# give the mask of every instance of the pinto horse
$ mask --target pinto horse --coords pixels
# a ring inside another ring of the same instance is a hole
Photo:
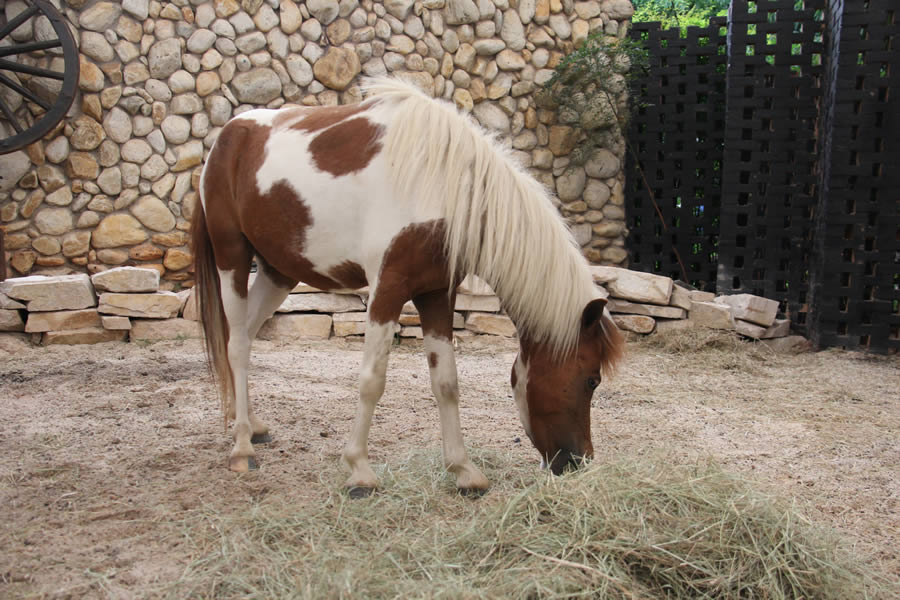
[[[346,486],[358,496],[370,492],[378,484],[366,451],[374,408],[383,393],[389,353],[402,306],[411,299],[419,311],[433,390],[439,410],[445,464],[462,492],[480,492],[490,483],[466,455],[459,422],[457,373],[452,343],[455,287],[466,273],[476,273],[492,286],[517,329],[521,349],[512,368],[511,382],[522,425],[546,464],[555,474],[593,453],[590,431],[590,399],[602,373],[612,368],[623,353],[623,339],[606,310],[586,262],[543,187],[512,160],[503,146],[450,104],[434,100],[406,83],[382,78],[366,83],[367,99],[360,104],[331,107],[303,107],[247,111],[225,124],[210,153],[201,176],[200,205],[193,216],[192,239],[201,316],[211,368],[220,384],[225,420],[235,419],[234,442],[229,461],[230,469],[241,472],[255,467],[253,443],[268,438],[268,428],[253,412],[248,394],[247,374],[251,341],[299,280],[328,291],[370,286],[357,411],[343,457],[351,472]],[[248,291],[249,269],[255,257],[259,272]]]

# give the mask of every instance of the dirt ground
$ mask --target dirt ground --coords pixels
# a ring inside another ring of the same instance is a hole
[[[289,344],[257,341],[250,373],[257,413],[269,423],[275,441],[256,448],[262,469],[240,477],[225,469],[229,447],[199,341],[36,348],[7,338],[0,345],[0,438],[6,459],[0,463],[0,597],[145,597],[183,572],[190,553],[172,527],[184,512],[207,504],[225,513],[246,508],[249,499],[287,497],[299,506],[322,499],[340,471],[339,455],[353,416],[362,342],[350,340]],[[779,355],[758,346],[682,353],[649,342],[630,343],[627,361],[615,379],[603,383],[594,397],[593,432],[596,460],[656,455],[680,463],[709,458],[803,503],[815,520],[838,529],[857,554],[896,581],[900,559],[900,359],[837,351]],[[517,346],[510,340],[462,340],[458,353],[464,434],[469,446],[501,450],[515,460],[539,462],[523,433],[507,382]],[[440,447],[438,419],[419,344],[398,345],[392,354],[386,393],[377,410],[369,448],[373,462],[391,462],[416,449]]]

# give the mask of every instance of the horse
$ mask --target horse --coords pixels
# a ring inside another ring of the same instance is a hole
[[[248,394],[247,372],[252,339],[299,281],[329,291],[369,288],[358,405],[342,458],[351,472],[345,484],[354,496],[368,495],[378,484],[368,459],[368,437],[374,409],[384,391],[388,358],[402,306],[411,299],[419,312],[431,382],[440,417],[443,458],[461,493],[484,493],[490,483],[466,454],[460,426],[452,324],[456,287],[467,273],[477,274],[492,287],[517,329],[520,348],[511,371],[511,384],[520,420],[544,464],[555,474],[592,456],[590,405],[593,390],[623,355],[623,338],[609,314],[586,261],[544,187],[515,162],[503,144],[450,104],[434,99],[409,84],[384,77],[364,82],[366,100],[354,105],[247,110],[222,127],[200,175],[200,199],[191,223],[195,282],[210,369],[219,383],[226,429],[232,418],[234,442],[227,465],[237,473],[257,468],[253,444],[269,440],[268,427],[254,414]],[[248,291],[248,278],[254,258],[259,270]]]

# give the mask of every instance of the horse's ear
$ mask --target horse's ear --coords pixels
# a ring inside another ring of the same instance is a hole
[[[583,311],[581,323],[582,331],[586,331],[594,325],[600,323],[603,316],[607,301],[605,298],[597,298],[587,304]]]

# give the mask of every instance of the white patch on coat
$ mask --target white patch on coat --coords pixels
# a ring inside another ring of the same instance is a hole
[[[516,377],[516,384],[513,388],[513,393],[521,422],[527,435],[531,438],[531,431],[529,410],[527,400],[528,370],[528,366],[523,362],[521,352],[517,356],[513,367]]]

